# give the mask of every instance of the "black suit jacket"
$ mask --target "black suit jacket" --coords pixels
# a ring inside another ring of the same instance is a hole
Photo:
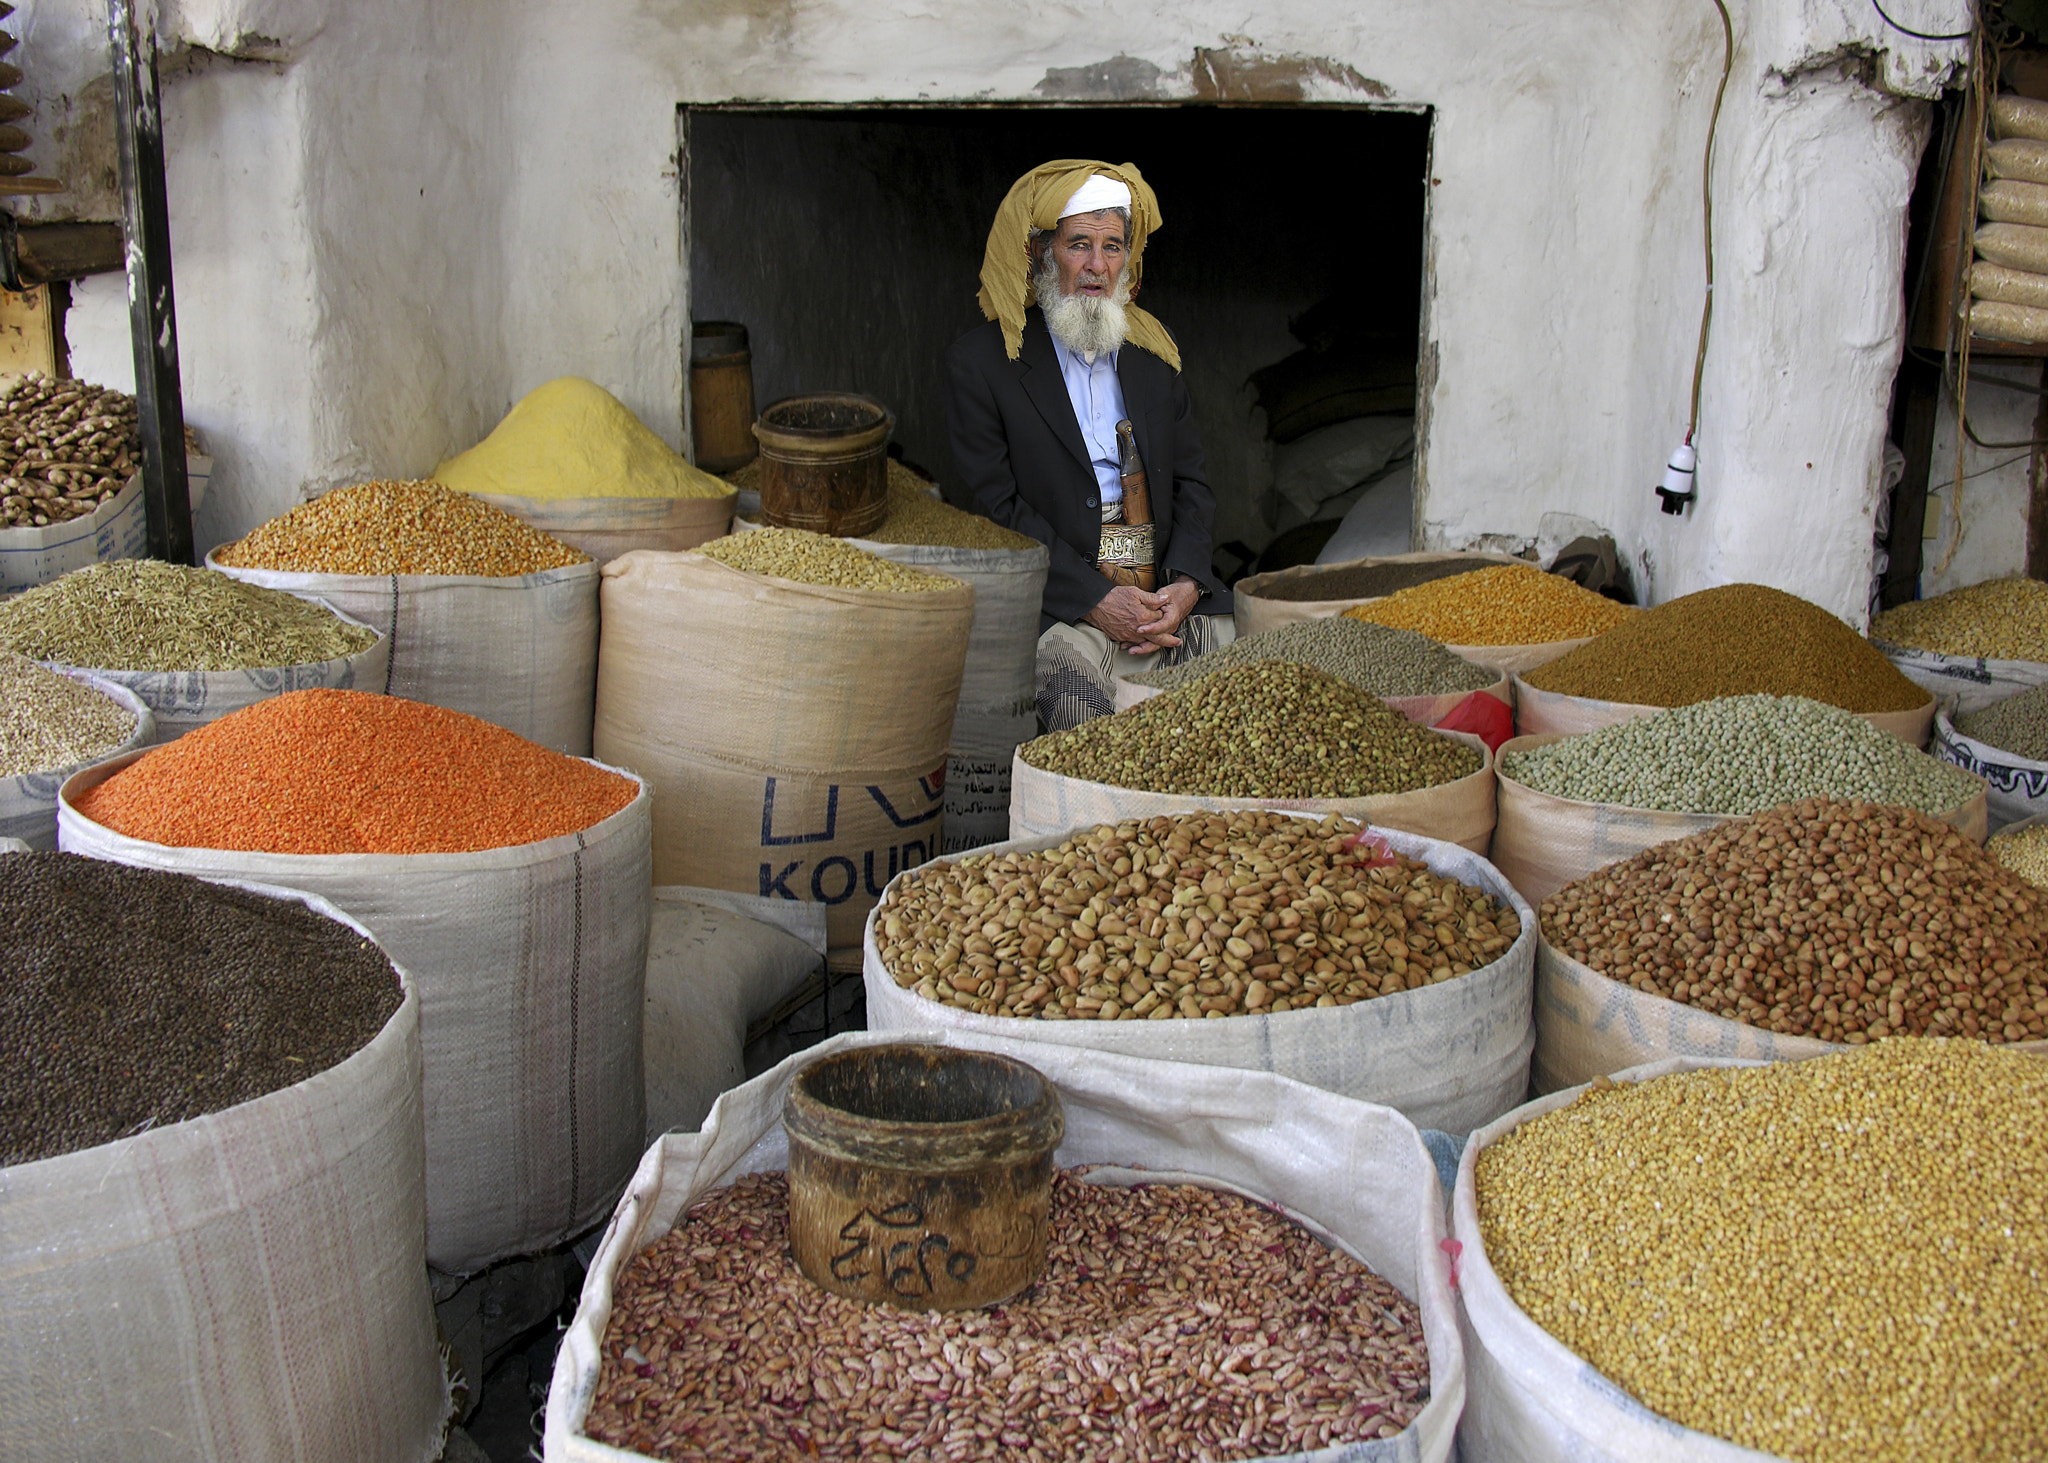
[[[947,354],[948,416],[955,463],[982,509],[997,522],[1049,545],[1052,558],[1042,604],[1041,633],[1056,622],[1078,622],[1113,587],[1096,567],[1100,535],[1099,488],[1047,327],[1035,307],[1028,313],[1018,360],[1007,359],[999,324],[989,321],[957,340]],[[1214,505],[1184,379],[1155,354],[1127,344],[1118,354],[1118,377],[1147,477],[1155,530],[1155,560],[1162,585],[1185,572],[1205,590],[1195,613],[1227,613],[1230,593],[1213,575],[1211,535]]]

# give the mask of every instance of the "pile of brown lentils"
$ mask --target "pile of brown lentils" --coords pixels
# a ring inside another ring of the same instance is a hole
[[[1566,886],[1541,905],[1540,925],[1545,942],[1610,979],[1772,1032],[1854,1044],[1900,1034],[1968,1036],[1994,1043],[2048,1038],[2048,892],[2001,866],[1958,829],[1902,807],[1811,798],[1762,812],[1647,850]]]
[[[1545,1330],[1655,1412],[1684,1426],[1801,1463],[1890,1463],[1934,1459],[2029,1463],[2048,1456],[2048,1202],[2048,1061],[1971,1042],[1902,1039],[1812,1060],[1689,1072],[1630,1086],[1599,1082],[1570,1105],[1522,1124],[1478,1155],[1474,1188],[1486,1257],[1514,1300]]]
[[[1504,956],[1522,931],[1514,909],[1413,859],[1356,839],[1362,825],[1335,817],[1317,822],[1257,811],[1181,815],[1100,827],[1044,851],[970,857],[918,869],[888,891],[874,918],[882,963],[899,985],[924,997],[984,1015],[1053,1020],[1196,1019],[1346,1005],[1463,976]]]
[[[635,1257],[619,1283],[585,1433],[596,1440],[660,1459],[1015,1459],[1226,1460],[1288,1454],[1399,1434],[1429,1401],[1429,1365],[1419,1310],[1385,1280],[1276,1212],[1236,1196],[1186,1185],[1109,1186],[1054,1172],[1046,1268],[1032,1288],[997,1307],[919,1314],[860,1304],[826,1292],[801,1276],[789,1254],[784,1175],[752,1174],[701,1199],[669,1234]]]

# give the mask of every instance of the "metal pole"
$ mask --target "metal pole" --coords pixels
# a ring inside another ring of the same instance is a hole
[[[109,0],[108,19],[112,53],[117,143],[148,540],[152,556],[182,565],[194,562],[172,282],[170,244],[156,56],[154,0]]]

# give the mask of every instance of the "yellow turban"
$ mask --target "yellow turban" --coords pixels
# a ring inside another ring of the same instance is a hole
[[[1091,176],[1102,174],[1126,184],[1132,193],[1131,222],[1127,265],[1134,289],[1141,279],[1141,254],[1148,236],[1162,225],[1156,197],[1134,163],[1115,165],[1097,161],[1068,159],[1043,163],[1016,181],[1000,204],[986,249],[978,301],[986,318],[1000,322],[1009,359],[1018,358],[1027,306],[1031,303],[1029,244],[1031,231],[1056,229],[1065,203]],[[1179,351],[1163,325],[1152,315],[1134,305],[1127,305],[1128,342],[1159,356],[1177,372],[1180,368]]]

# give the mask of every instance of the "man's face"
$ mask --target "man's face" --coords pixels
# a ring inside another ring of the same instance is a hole
[[[1105,297],[1114,293],[1126,261],[1124,220],[1112,211],[1069,216],[1061,221],[1051,245],[1061,294]]]

